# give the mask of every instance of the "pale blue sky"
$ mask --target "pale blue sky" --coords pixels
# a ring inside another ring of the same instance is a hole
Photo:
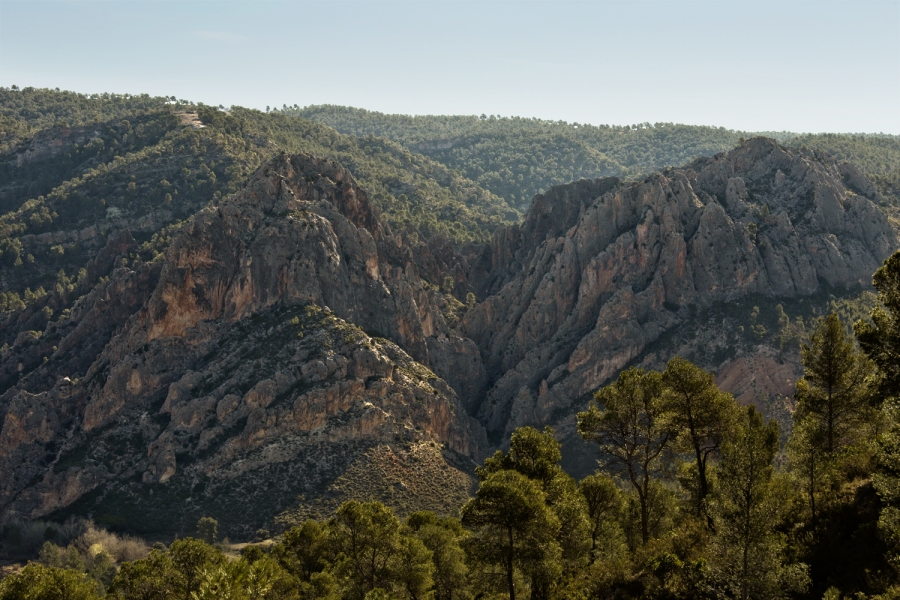
[[[170,95],[214,105],[272,106],[331,103],[406,114],[490,114],[530,116],[588,123],[628,124],[659,121],[714,125],[754,131],[769,130],[900,133],[900,1],[735,1],[527,2],[405,1],[310,2],[122,1],[88,2],[78,1],[0,0],[0,85],[55,87],[83,92],[120,92]]]

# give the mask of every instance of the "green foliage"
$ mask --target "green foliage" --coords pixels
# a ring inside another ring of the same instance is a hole
[[[466,597],[469,569],[466,563],[466,556],[462,546],[467,541],[468,533],[457,519],[449,518],[440,518],[428,511],[411,514],[405,523],[431,553],[434,570],[433,576],[435,600],[449,600]]]
[[[468,292],[466,296],[465,303],[467,309],[470,310],[474,309],[477,301],[474,292]]]
[[[900,160],[900,140],[898,136],[878,134],[842,134],[826,133],[824,134],[802,134],[789,137],[784,141],[796,147],[806,146],[811,149],[824,150],[839,160],[855,163],[865,174],[886,174],[896,170]]]
[[[386,140],[342,135],[327,126],[278,114],[233,107],[229,112],[202,105],[145,96],[85,95],[47,90],[1,88],[0,116],[9,134],[0,138],[0,272],[5,292],[50,285],[60,267],[73,274],[97,253],[92,240],[71,240],[94,226],[97,241],[104,239],[104,229],[128,227],[145,242],[155,234],[164,243],[163,229],[237,190],[257,167],[280,152],[307,152],[338,161],[350,170],[397,233],[417,237],[442,236],[461,243],[487,240],[495,227],[520,217],[503,200],[445,166]],[[26,253],[22,236],[66,231],[66,242],[32,244]],[[152,260],[166,245],[156,243],[140,252],[141,260]],[[41,148],[56,148],[29,154],[29,160],[18,160],[31,140]]]
[[[28,564],[20,573],[8,577],[0,581],[0,600],[91,600],[100,598],[96,584],[85,574],[72,570],[46,566],[36,563]]]
[[[654,504],[652,500],[652,478],[662,475],[664,464],[664,452],[674,438],[668,407],[664,396],[665,388],[661,373],[631,367],[619,375],[617,381],[596,392],[588,410],[578,414],[578,431],[582,438],[598,444],[603,455],[608,458],[607,468],[623,469],[638,501],[641,539],[644,545],[650,540],[651,524],[659,516],[653,514]]]
[[[546,596],[554,586],[556,576],[550,576],[559,568],[567,577],[580,566],[589,544],[588,519],[586,502],[576,483],[559,465],[561,458],[560,445],[549,427],[543,433],[531,427],[521,427],[514,431],[510,440],[510,451],[505,454],[499,451],[492,457],[485,460],[484,466],[476,469],[476,474],[482,482],[493,474],[508,470],[515,471],[540,484],[547,507],[551,510],[559,525],[556,541],[560,552],[558,565],[553,561],[544,561],[540,567],[531,573],[532,596]]]
[[[888,560],[900,576],[900,404],[893,400],[886,408],[890,428],[878,438],[878,469],[872,480],[884,507],[879,518],[878,527],[888,546]]]
[[[611,548],[609,543],[621,537],[619,521],[623,507],[623,500],[621,492],[613,479],[602,472],[598,472],[579,481],[579,491],[585,500],[586,512],[589,524],[591,544],[589,554],[589,559],[592,564],[601,557],[612,558],[617,548]]]
[[[381,502],[344,502],[330,520],[309,520],[260,545],[247,545],[237,557],[226,557],[221,548],[191,537],[155,547],[145,558],[121,563],[117,572],[96,531],[64,549],[48,541],[39,552],[41,574],[66,574],[70,586],[86,582],[90,599],[108,587],[107,598],[130,599],[340,600],[403,599],[461,600],[468,598],[526,597],[535,599],[590,598],[655,599],[820,597],[830,586],[856,597],[889,597],[898,575],[876,556],[886,548],[890,560],[897,561],[896,520],[900,475],[896,413],[886,417],[875,484],[884,505],[881,515],[882,542],[875,535],[879,505],[870,486],[860,486],[853,501],[841,500],[835,477],[818,488],[824,502],[819,527],[808,527],[795,481],[776,469],[779,446],[778,426],[752,408],[739,409],[710,383],[708,374],[677,358],[665,373],[630,371],[607,396],[606,411],[624,414],[629,398],[661,399],[668,411],[662,417],[675,441],[667,449],[690,460],[694,452],[684,414],[714,415],[728,422],[728,432],[718,444],[718,460],[709,464],[711,485],[704,514],[697,516],[695,496],[679,494],[664,470],[647,469],[650,481],[645,491],[650,519],[645,531],[638,488],[599,471],[576,484],[560,469],[561,449],[551,431],[522,427],[512,434],[508,452],[498,452],[478,468],[479,489],[461,510],[461,520],[428,512],[411,513],[404,523]],[[0,583],[0,591],[14,590],[13,598],[45,598],[33,567]],[[695,484],[697,463],[687,460],[681,464]],[[62,530],[42,525],[46,538],[60,539]],[[726,418],[714,408],[725,398],[732,403]],[[633,412],[637,421],[646,421],[646,408]],[[278,320],[291,324],[290,315],[281,314]],[[790,443],[800,438],[801,423]],[[839,556],[843,547],[853,556]]]
[[[633,177],[670,166],[680,166],[699,156],[710,156],[731,149],[753,135],[766,135],[786,144],[828,152],[839,160],[856,163],[874,182],[882,194],[900,199],[900,137],[887,135],[761,133],[755,134],[719,128],[662,123],[619,126],[597,126],[520,117],[436,116],[392,115],[348,107],[321,105],[304,107],[285,107],[281,112],[326,124],[344,133],[360,136],[375,135],[392,140],[461,172],[467,177],[519,208],[527,207],[533,196],[552,187],[579,179],[613,175]]]
[[[735,416],[735,403],[732,396],[721,391],[715,384],[713,374],[706,372],[683,358],[677,357],[669,361],[663,374],[663,382],[667,388],[668,407],[671,414],[670,424],[677,436],[676,442],[681,449],[693,454],[696,476],[696,513],[698,517],[704,512],[706,499],[710,492],[708,460],[718,452],[723,442],[731,434]]]
[[[844,439],[861,420],[872,398],[871,382],[875,365],[857,349],[855,341],[847,332],[837,315],[831,314],[820,321],[808,344],[801,345],[801,355],[804,367],[804,376],[798,381],[796,394],[798,419],[815,419],[823,431],[825,449],[829,454],[836,451],[843,445]]]
[[[900,397],[900,250],[888,258],[873,276],[873,284],[878,291],[878,297],[881,305],[874,308],[870,314],[871,323],[861,320],[855,323],[854,329],[861,348],[876,365],[881,375],[879,394],[881,398]]]
[[[803,592],[809,583],[804,565],[786,565],[784,558],[784,539],[773,530],[779,513],[777,498],[773,491],[774,459],[779,447],[778,425],[773,421],[766,423],[753,406],[746,408],[734,436],[722,444],[722,463],[718,469],[718,490],[713,512],[716,524],[716,533],[713,544],[715,551],[711,556],[716,574],[725,589],[735,598],[781,598],[792,592]]]
[[[480,484],[475,497],[462,508],[462,523],[475,531],[470,546],[473,554],[479,562],[497,566],[503,574],[503,579],[493,582],[497,589],[506,592],[511,600],[515,600],[517,584],[517,571],[543,579],[552,574],[558,562],[561,551],[556,541],[560,525],[555,515],[547,506],[544,493],[538,483],[513,470],[497,470],[486,477]]]
[[[215,544],[218,540],[218,521],[210,517],[202,517],[197,524],[197,531],[199,538],[208,544]]]
[[[403,529],[397,517],[381,503],[350,501],[343,504],[329,524],[330,535],[336,552],[335,571],[338,581],[343,581],[344,597],[354,600],[364,600],[370,592],[377,589],[407,595],[412,598],[423,596],[432,585],[432,575],[434,567],[431,561],[431,553],[419,539]]]
[[[390,115],[354,108],[325,105],[302,108],[286,108],[281,112],[327,124],[341,132],[359,136],[376,135],[392,140],[461,172],[467,177],[504,198],[510,205],[522,208],[527,207],[533,196],[552,187],[579,179],[616,175],[635,175],[685,163],[698,156],[712,154],[731,149],[737,142],[740,133],[719,128],[683,126],[669,123],[645,124],[629,126],[596,126],[519,117],[435,116],[418,116]]]
[[[171,560],[174,588],[179,596],[188,598],[193,594],[199,593],[206,580],[208,572],[223,564],[226,559],[220,551],[201,540],[189,538],[174,541],[167,550]]]

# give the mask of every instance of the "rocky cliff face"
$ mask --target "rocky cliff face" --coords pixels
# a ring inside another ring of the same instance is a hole
[[[212,514],[238,536],[286,514],[302,518],[358,494],[384,499],[402,512],[419,508],[450,510],[467,494],[472,463],[522,425],[553,425],[565,443],[566,466],[576,475],[595,468],[590,448],[575,434],[574,417],[596,390],[631,363],[657,369],[677,353],[716,371],[722,387],[786,420],[791,412],[788,397],[800,372],[797,348],[764,332],[780,319],[779,312],[812,314],[828,295],[868,285],[873,270],[899,245],[894,230],[872,201],[875,188],[851,166],[756,138],[730,152],[630,183],[611,178],[563,185],[537,197],[522,224],[497,230],[490,245],[460,249],[438,238],[410,249],[386,227],[348,171],[332,162],[308,156],[280,156],[259,169],[240,192],[195,214],[174,236],[165,254],[149,264],[122,259],[135,242],[127,233],[112,237],[88,270],[85,293],[66,316],[32,333],[45,306],[55,309],[58,293],[9,318],[0,343],[9,344],[0,359],[0,511],[59,518],[76,511],[115,524],[161,531],[187,530],[201,514]],[[480,301],[472,308],[459,301],[472,289]],[[249,504],[259,516],[256,523],[245,512]]]
[[[319,493],[361,454],[380,444],[398,445],[397,453],[416,443],[436,443],[450,456],[477,457],[485,445],[481,428],[467,415],[452,387],[422,364],[455,365],[470,360],[462,386],[480,385],[475,345],[456,334],[441,311],[446,300],[420,280],[408,249],[398,246],[348,172],[334,163],[307,156],[282,157],[261,168],[240,192],[218,206],[202,210],[179,231],[161,262],[118,269],[109,281],[129,316],[84,372],[75,367],[51,386],[39,385],[60,369],[26,377],[3,394],[4,419],[0,439],[1,508],[37,517],[73,509],[128,520],[139,516],[156,529],[180,529],[179,521],[213,509],[228,523],[250,526],[240,508],[250,501],[261,510],[260,525],[295,502],[297,495]],[[78,347],[79,331],[104,329],[102,298],[85,301],[85,311],[72,313],[67,335],[47,333],[59,341],[52,353],[53,364],[67,364]]]
[[[568,439],[574,438],[574,413],[583,407],[591,393],[632,363],[661,367],[670,356],[652,352],[663,336],[691,320],[695,328],[718,328],[725,321],[700,323],[694,316],[698,309],[733,304],[748,298],[805,298],[826,289],[848,289],[868,284],[872,273],[899,243],[884,214],[855,185],[845,184],[841,168],[826,159],[757,138],[731,152],[648,177],[643,182],[621,183],[614,180],[584,181],[558,188],[536,198],[522,226],[499,229],[481,260],[478,287],[487,297],[465,317],[464,329],[479,346],[492,384],[475,412],[497,443],[520,424],[554,423]],[[741,367],[726,362],[703,361],[705,367],[723,371],[726,387],[738,391],[768,368],[766,360],[743,357]],[[782,374],[779,391],[797,371],[790,367]]]

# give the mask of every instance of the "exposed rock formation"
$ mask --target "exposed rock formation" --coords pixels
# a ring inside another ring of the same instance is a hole
[[[183,530],[205,512],[232,528],[261,526],[280,513],[305,515],[344,499],[357,472],[392,473],[365,484],[382,497],[428,489],[447,498],[463,497],[468,482],[466,465],[522,424],[553,425],[564,440],[567,465],[575,475],[594,469],[590,448],[575,435],[574,418],[593,392],[631,363],[658,369],[677,352],[717,371],[719,383],[744,402],[757,402],[786,421],[789,394],[800,371],[796,350],[780,351],[763,342],[759,304],[770,325],[779,302],[795,306],[868,284],[872,272],[898,245],[896,234],[872,200],[872,184],[853,167],[757,138],[730,152],[635,182],[606,179],[576,182],[538,195],[522,225],[498,229],[489,246],[459,250],[438,239],[410,249],[386,227],[346,169],[310,156],[279,157],[261,168],[239,193],[199,212],[177,232],[162,259],[143,265],[120,260],[135,242],[126,234],[112,237],[87,272],[92,290],[74,305],[69,316],[32,333],[39,312],[56,302],[54,294],[10,318],[0,370],[0,511],[61,517],[72,511],[153,530]],[[412,480],[420,463],[450,474],[440,487],[428,475]],[[406,497],[405,507],[442,507],[441,502]],[[471,289],[480,302],[470,309],[460,302]],[[260,522],[250,522],[242,509],[251,502]]]
[[[482,259],[479,289],[491,294],[465,317],[464,329],[480,347],[492,384],[476,414],[497,444],[518,425],[540,423],[556,424],[570,439],[573,435],[573,417],[594,391],[628,365],[642,359],[662,334],[687,321],[691,308],[731,302],[752,295],[789,298],[811,296],[826,286],[843,289],[869,284],[871,274],[899,243],[884,214],[868,199],[845,187],[841,177],[849,171],[800,151],[784,149],[771,140],[757,138],[731,152],[652,176],[641,182],[620,184],[614,180],[584,181],[554,189],[535,200],[522,226],[499,229]],[[742,378],[728,377],[736,391],[747,385]]]
[[[395,340],[421,362],[453,366],[468,360],[464,385],[478,386],[480,362],[473,343],[456,335],[442,314],[440,294],[422,284],[408,250],[399,248],[347,171],[333,163],[309,157],[282,157],[260,169],[240,193],[217,206],[202,210],[175,236],[162,264],[117,271],[109,284],[125,287],[146,272],[155,285],[133,310],[124,326],[86,370],[56,382],[50,389],[36,389],[30,376],[4,394],[1,406],[7,407],[0,436],[0,470],[9,475],[0,484],[0,507],[36,517],[73,506],[126,519],[144,509],[188,517],[214,502],[225,520],[241,503],[256,497],[266,519],[287,508],[298,494],[318,492],[361,452],[378,443],[438,442],[449,452],[474,458],[485,447],[480,427],[467,415],[450,386],[392,342],[376,340],[350,323]],[[72,314],[70,331],[60,342],[53,359],[63,362],[76,347],[80,329],[98,328],[101,317],[89,311]],[[94,310],[103,310],[99,297],[89,301]],[[142,502],[149,492],[158,494],[153,503]],[[233,512],[233,524],[244,517]]]

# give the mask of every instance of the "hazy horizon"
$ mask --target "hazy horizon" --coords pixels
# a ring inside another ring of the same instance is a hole
[[[499,115],[604,125],[666,122],[756,132],[900,134],[900,34],[900,1],[814,2],[679,1],[675,2],[373,2],[108,2],[3,0],[0,4],[0,84],[66,89],[82,93],[122,93],[173,96],[207,104],[256,108],[332,104],[391,114],[424,115]]]

